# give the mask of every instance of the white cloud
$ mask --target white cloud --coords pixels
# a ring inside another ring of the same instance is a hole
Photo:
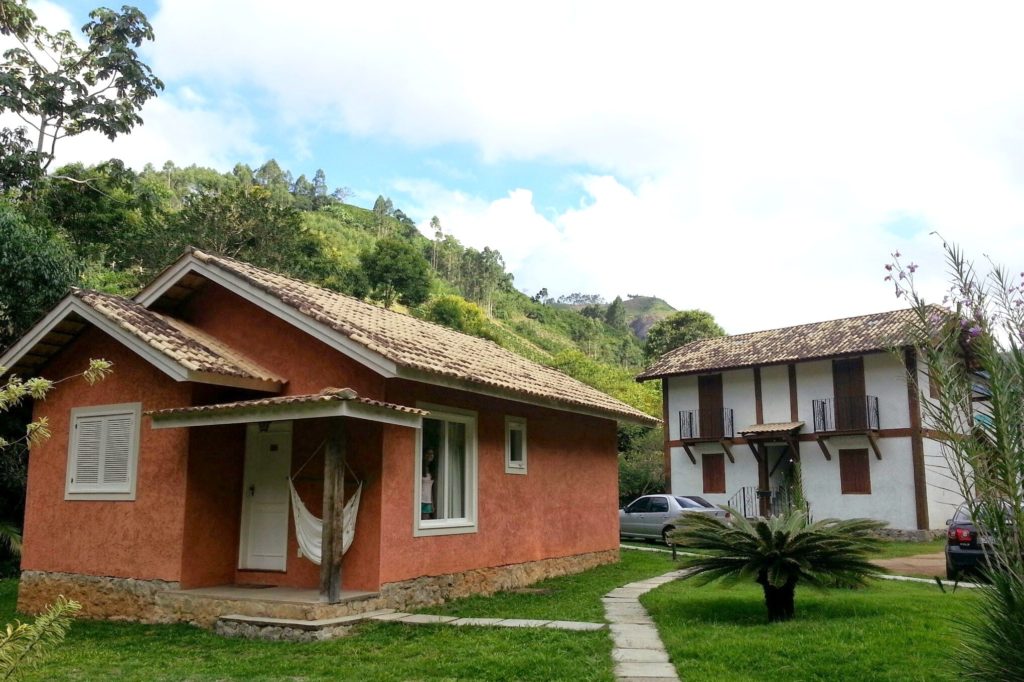
[[[660,294],[678,307],[707,307],[733,331],[897,307],[880,273],[888,252],[898,248],[921,261],[926,278],[941,269],[940,246],[929,230],[1006,261],[1024,252],[1024,81],[1018,73],[1024,50],[1018,35],[1024,7],[1008,2],[969,12],[953,2],[863,3],[780,2],[702,3],[521,2],[506,4],[457,2],[312,3],[287,16],[271,0],[174,0],[151,16],[158,37],[145,56],[173,91],[146,107],[146,127],[124,139],[119,155],[159,162],[163,157],[219,165],[263,154],[249,100],[272,112],[274,124],[304,156],[317,154],[316,137],[334,131],[423,150],[450,143],[475,149],[487,168],[513,159],[588,168],[591,174],[576,179],[581,205],[555,213],[537,208],[534,195],[545,189],[522,182],[497,199],[472,196],[459,169],[441,169],[431,182],[408,178],[410,169],[392,169],[405,211],[422,219],[436,214],[467,245],[499,247],[523,288]],[[922,227],[917,233],[885,229],[900,218]],[[85,153],[111,155],[100,143]]]

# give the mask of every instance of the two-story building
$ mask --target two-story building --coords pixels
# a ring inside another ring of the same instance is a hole
[[[791,505],[795,494],[803,494],[814,518],[872,518],[887,521],[893,530],[921,531],[942,528],[961,498],[953,492],[938,442],[928,439],[922,424],[919,386],[927,390],[927,372],[918,365],[908,330],[912,311],[903,310],[696,341],[668,352],[637,378],[641,381],[662,380],[665,432],[665,468],[673,494],[699,494],[716,504],[728,504],[748,516],[773,513]],[[917,387],[908,378],[908,367],[917,378]]]

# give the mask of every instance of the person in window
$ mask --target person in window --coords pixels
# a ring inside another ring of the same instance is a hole
[[[433,449],[428,448],[424,454],[422,468],[421,491],[421,519],[429,519],[434,518],[433,493],[433,487],[434,481],[431,470],[433,465],[434,457],[434,453]]]

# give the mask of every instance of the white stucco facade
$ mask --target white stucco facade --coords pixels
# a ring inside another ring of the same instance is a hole
[[[915,490],[911,410],[903,359],[887,351],[863,355],[865,394],[878,398],[879,428],[876,433],[880,459],[876,455],[866,434],[828,436],[824,439],[832,459],[827,459],[815,439],[812,401],[834,398],[832,359],[795,362],[797,420],[805,423],[799,432],[800,472],[805,496],[815,519],[869,517],[887,522],[892,529],[911,530],[918,529],[917,494]],[[701,495],[715,504],[730,504],[744,487],[758,487],[758,465],[748,445],[739,438],[739,430],[757,423],[754,368],[722,371],[723,407],[732,409],[737,434],[730,447],[735,463],[725,458],[725,493],[704,493],[701,454],[726,452],[718,441],[689,444],[696,461],[695,465],[679,445],[679,411],[699,409],[698,380],[696,375],[667,377],[668,439],[675,442],[670,450],[672,493]],[[953,490],[939,444],[926,438],[922,440],[925,458],[927,527],[940,530],[961,499]],[[792,422],[790,394],[790,366],[773,365],[760,368],[763,423]],[[841,487],[839,453],[841,449],[867,450],[870,493],[844,494]]]

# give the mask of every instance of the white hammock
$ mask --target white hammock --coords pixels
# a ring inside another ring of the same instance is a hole
[[[289,484],[295,529],[299,547],[302,555],[317,565],[321,564],[322,544],[322,520],[314,516],[303,504],[297,492],[291,479],[289,479]],[[355,526],[361,495],[362,483],[360,483],[352,497],[345,503],[343,513],[342,553],[347,552],[354,538]]]

